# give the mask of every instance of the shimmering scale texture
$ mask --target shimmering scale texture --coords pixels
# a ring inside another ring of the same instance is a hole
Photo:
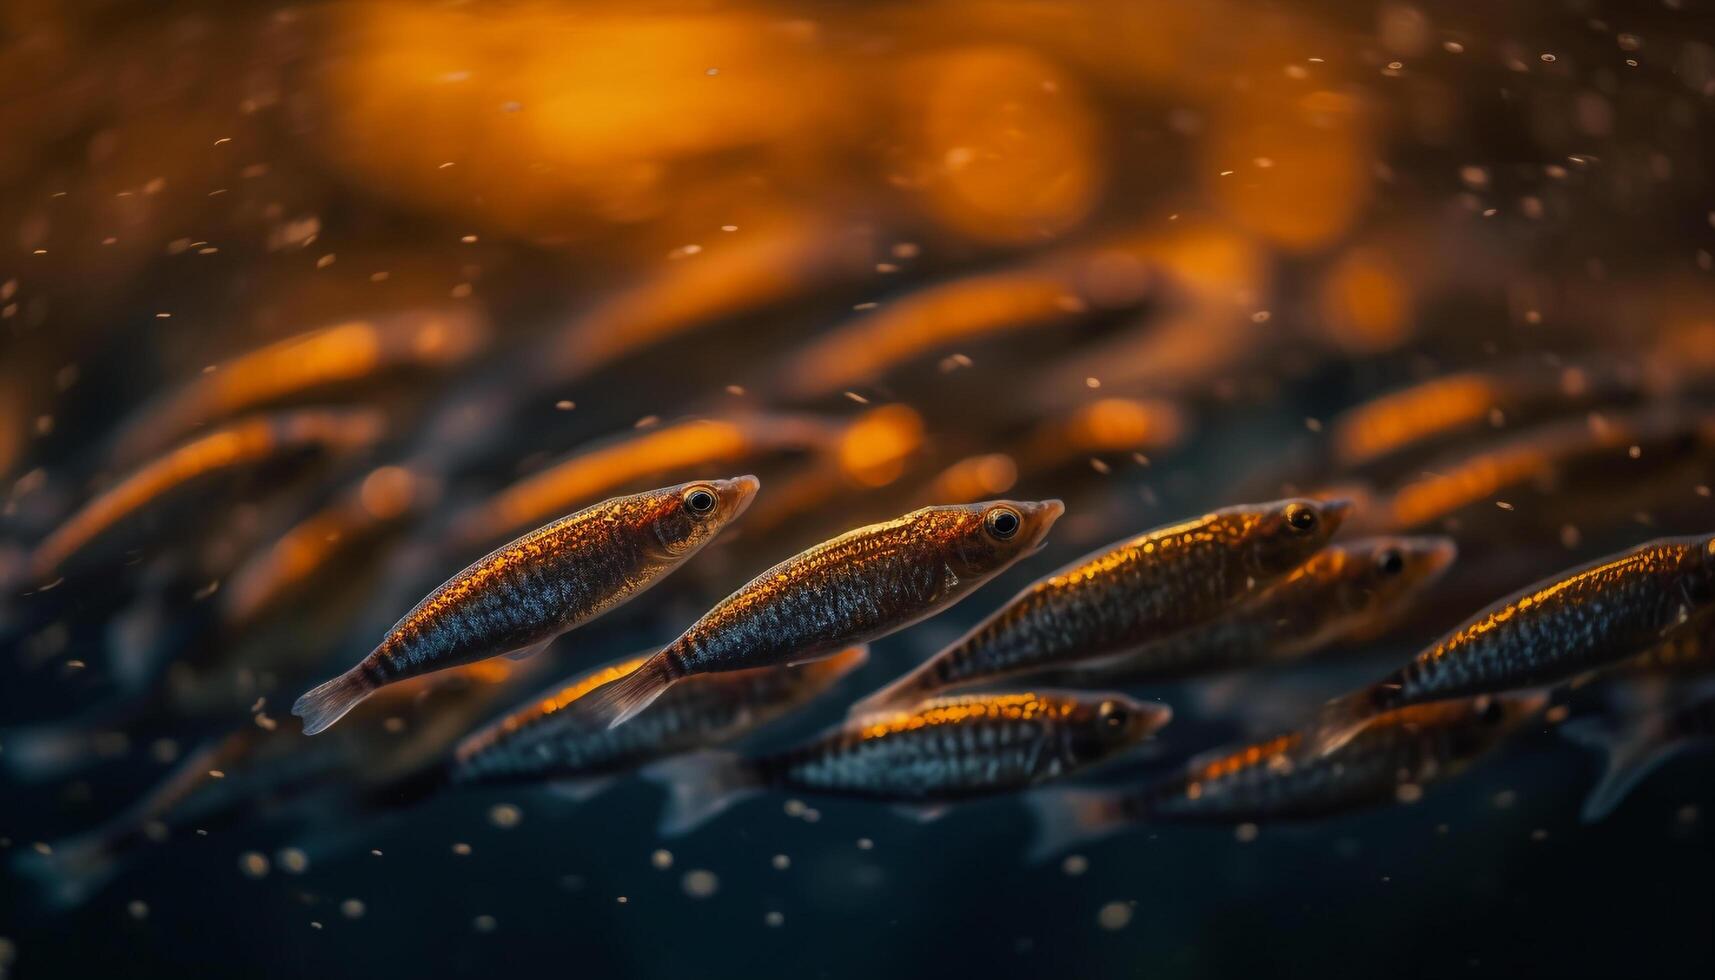
[[[721,602],[664,651],[678,673],[699,673],[810,660],[849,644],[867,642],[920,621],[963,597],[1028,552],[1060,512],[1059,503],[1007,503],[1022,515],[1022,525],[1011,540],[997,541],[985,538],[983,516],[994,504],[925,508],[895,520],[853,530],[776,565]]]
[[[597,670],[551,692],[465,740],[457,750],[456,780],[476,782],[580,778],[626,771],[662,757],[728,742],[814,699],[863,660],[866,652],[861,646],[815,663],[785,668],[765,668],[694,677],[674,687],[627,724],[611,728],[580,713],[563,710],[585,694],[639,667],[647,658],[639,657]]]
[[[531,647],[595,617],[653,585],[694,553],[748,501],[750,492],[732,488],[733,480],[708,483],[724,498],[741,493],[745,500],[735,505],[725,500],[695,528],[683,507],[681,486],[608,500],[551,523],[485,556],[431,593],[402,619],[363,664],[382,682]]]
[[[1377,703],[1386,706],[1511,689],[1565,680],[1587,670],[1620,661],[1660,643],[1715,598],[1715,542],[1709,537],[1662,539],[1582,567],[1550,583],[1533,586],[1486,609],[1436,643],[1377,689]]]
[[[1025,787],[1063,774],[1079,765],[1078,729],[1097,724],[1091,705],[1074,699],[1028,694],[980,695],[932,700],[910,711],[857,720],[825,737],[794,750],[754,761],[753,768],[762,782],[782,788],[901,801],[950,800]]]
[[[1326,548],[1255,597],[1213,620],[1181,631],[1114,660],[1078,671],[1073,675],[1087,678],[1164,680],[1298,656],[1360,632],[1377,631],[1397,614],[1403,604],[1444,571],[1455,553],[1451,542],[1438,537],[1365,539]],[[1398,558],[1398,571],[1384,571],[1382,556]]]
[[[1279,505],[1229,508],[1186,522],[1157,529],[1103,550],[1033,584],[965,636],[884,693],[890,700],[972,681],[1034,672],[1126,652],[1212,618],[1260,584],[1281,576],[1315,551],[1338,524],[1338,507],[1320,519],[1317,530],[1299,535],[1281,530]]]

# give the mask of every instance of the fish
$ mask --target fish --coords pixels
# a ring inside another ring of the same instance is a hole
[[[672,755],[730,742],[814,700],[867,660],[868,648],[859,644],[824,659],[796,665],[700,675],[674,687],[628,724],[610,729],[566,708],[586,693],[640,667],[647,657],[631,657],[582,675],[545,693],[464,739],[457,748],[450,778],[456,784],[556,781],[577,781],[589,786],[611,776]]]
[[[1263,504],[1229,507],[1186,521],[1163,526],[1098,550],[1033,583],[962,637],[913,670],[855,706],[854,714],[912,701],[938,691],[1112,657],[1215,618],[1258,588],[1284,576],[1323,546],[1338,528],[1349,505],[1340,500],[1319,501],[1295,498]]]
[[[628,601],[683,564],[747,509],[760,486],[754,475],[730,479],[692,482],[603,501],[534,530],[471,564],[422,600],[396,624],[376,648],[353,668],[305,694],[294,704],[293,714],[303,718],[306,735],[323,731],[380,686],[399,680],[500,655],[529,654],[563,633]]]
[[[29,575],[44,582],[82,550],[148,506],[211,474],[253,465],[293,452],[319,450],[333,454],[350,453],[373,445],[385,433],[385,418],[375,410],[300,409],[241,419],[187,441],[134,470],[80,508],[37,544],[29,559]]]
[[[653,767],[649,777],[670,787],[671,797],[661,825],[663,834],[676,835],[690,830],[747,795],[770,788],[927,807],[1018,790],[1064,776],[1115,757],[1166,725],[1173,714],[1166,705],[1139,702],[1118,694],[1044,691],[933,698],[909,709],[857,718],[801,745],[763,756],[706,753],[687,756]]]
[[[1464,699],[1402,708],[1368,720],[1360,732],[1333,754],[1321,755],[1306,750],[1311,738],[1298,730],[1194,759],[1182,770],[1135,789],[1068,791],[1027,796],[1037,826],[1028,859],[1039,860],[1138,823],[1228,824],[1313,820],[1398,801],[1414,800],[1424,785],[1455,776],[1498,745],[1547,704],[1546,694],[1535,693]]]
[[[1494,602],[1424,649],[1406,665],[1375,684],[1331,702],[1324,710],[1317,739],[1321,751],[1330,752],[1356,733],[1371,716],[1409,705],[1555,684],[1636,656],[1683,628],[1715,599],[1715,534],[1658,539],[1575,568]]]
[[[585,709],[617,726],[636,714],[676,682],[692,675],[813,660],[853,644],[870,642],[914,624],[950,606],[1039,547],[1064,508],[1059,499],[1040,501],[990,501],[974,504],[924,507],[896,519],[854,529],[772,566],[720,602],[638,669],[582,699]]]
[[[1451,567],[1458,550],[1452,539],[1440,536],[1366,538],[1327,546],[1259,595],[1215,620],[1179,632],[1112,660],[1073,667],[1065,679],[1109,683],[1170,680],[1264,663],[1287,662],[1337,642],[1367,639],[1378,634]]]
[[[1715,737],[1715,685],[1704,683],[1695,694],[1676,705],[1617,719],[1601,716],[1576,719],[1560,727],[1561,732],[1572,741],[1600,753],[1604,761],[1604,770],[1582,806],[1581,817],[1585,823],[1599,822],[1616,810],[1626,797],[1666,762],[1689,750],[1707,747]]]

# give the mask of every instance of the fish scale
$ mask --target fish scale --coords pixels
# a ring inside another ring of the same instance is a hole
[[[1046,670],[1123,653],[1213,618],[1237,600],[1285,574],[1316,552],[1338,527],[1348,505],[1337,501],[1286,500],[1214,511],[1199,518],[1159,528],[1102,549],[1035,582],[953,644],[860,705],[858,711],[902,704],[946,688]],[[1289,514],[1309,514],[1309,523],[1300,529],[1287,522]]]
[[[301,697],[292,710],[305,720],[305,732],[312,735],[331,725],[375,689],[393,681],[509,653],[539,648],[560,634],[598,616],[643,592],[690,558],[747,508],[759,485],[754,476],[728,480],[698,481],[608,500],[559,519],[489,553],[438,587],[406,614],[359,664]],[[708,508],[694,511],[686,501],[695,493],[708,499]]]

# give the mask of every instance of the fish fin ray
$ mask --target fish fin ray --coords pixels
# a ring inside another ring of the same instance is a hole
[[[761,790],[761,783],[745,759],[736,753],[721,751],[703,751],[661,761],[646,768],[643,772],[646,779],[667,788],[668,797],[659,826],[660,834],[669,837],[682,836],[718,815],[738,801]]]
[[[665,657],[657,653],[633,671],[585,695],[572,705],[569,710],[577,711],[594,721],[604,723],[610,730],[630,719],[648,707],[673,683]]]
[[[311,690],[299,698],[293,705],[292,713],[302,719],[304,734],[309,735],[317,734],[335,723],[376,689],[376,685],[367,676],[359,665]]]
[[[1601,755],[1604,760],[1604,769],[1585,801],[1580,815],[1585,823],[1596,823],[1611,815],[1631,792],[1659,767],[1688,746],[1688,742],[1666,740],[1660,721],[1653,719],[1625,728],[1606,718],[1591,717],[1577,720],[1561,726],[1560,730],[1568,739]]]

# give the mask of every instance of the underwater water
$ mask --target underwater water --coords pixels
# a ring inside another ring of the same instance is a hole
[[[1715,10],[1704,0],[1446,5],[1407,0],[574,2],[48,4],[0,2],[0,582],[0,977],[482,976],[498,970],[607,976],[1710,976],[1715,967],[1715,229]]]

